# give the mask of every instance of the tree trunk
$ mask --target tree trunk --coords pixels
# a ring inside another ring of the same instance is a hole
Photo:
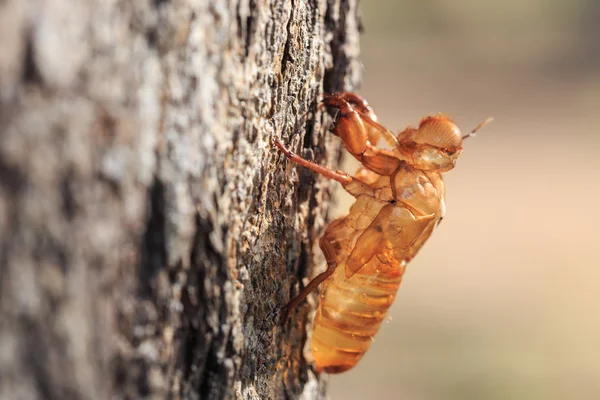
[[[325,132],[331,119],[316,108],[322,92],[354,89],[358,81],[358,20],[355,0],[197,2],[189,0],[136,1],[0,0],[0,399],[136,398],[247,399],[324,397],[324,382],[310,370],[310,352],[304,350],[313,304],[301,306],[285,326],[278,325],[279,309],[298,292],[301,280],[324,267],[317,242],[324,225],[331,183],[289,164],[272,144],[275,137],[318,163],[336,164],[340,153]]]

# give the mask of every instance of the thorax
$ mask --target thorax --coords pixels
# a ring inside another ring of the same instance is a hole
[[[441,173],[420,170],[406,164],[400,166],[390,178],[391,194],[395,200],[406,205],[416,215],[427,215],[436,214],[437,219],[443,217],[445,212],[445,187]]]

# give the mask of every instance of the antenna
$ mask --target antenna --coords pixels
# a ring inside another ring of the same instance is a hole
[[[481,128],[494,120],[494,118],[492,117],[488,117],[483,121],[468,134],[463,136],[462,139],[464,140],[469,138],[470,137],[476,136],[476,132],[480,130]]]

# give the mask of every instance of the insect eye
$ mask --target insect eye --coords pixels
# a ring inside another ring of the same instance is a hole
[[[420,124],[417,135],[415,137],[415,141],[420,144],[424,144],[441,149],[459,149],[462,145],[462,135],[459,128],[451,121],[447,117],[426,117]]]

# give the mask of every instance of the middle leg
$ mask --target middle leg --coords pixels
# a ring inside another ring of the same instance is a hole
[[[333,179],[339,182],[343,185],[347,185],[354,181],[352,177],[346,173],[342,171],[334,171],[328,168],[307,160],[297,155],[288,149],[279,141],[275,141],[276,145],[289,160],[324,176],[328,178]]]
[[[360,179],[352,176],[342,171],[334,171],[328,168],[307,160],[297,155],[289,150],[279,141],[275,141],[276,146],[278,147],[289,160],[333,180],[340,182],[346,191],[355,197],[364,194],[373,194],[373,188],[368,184],[364,182]]]

